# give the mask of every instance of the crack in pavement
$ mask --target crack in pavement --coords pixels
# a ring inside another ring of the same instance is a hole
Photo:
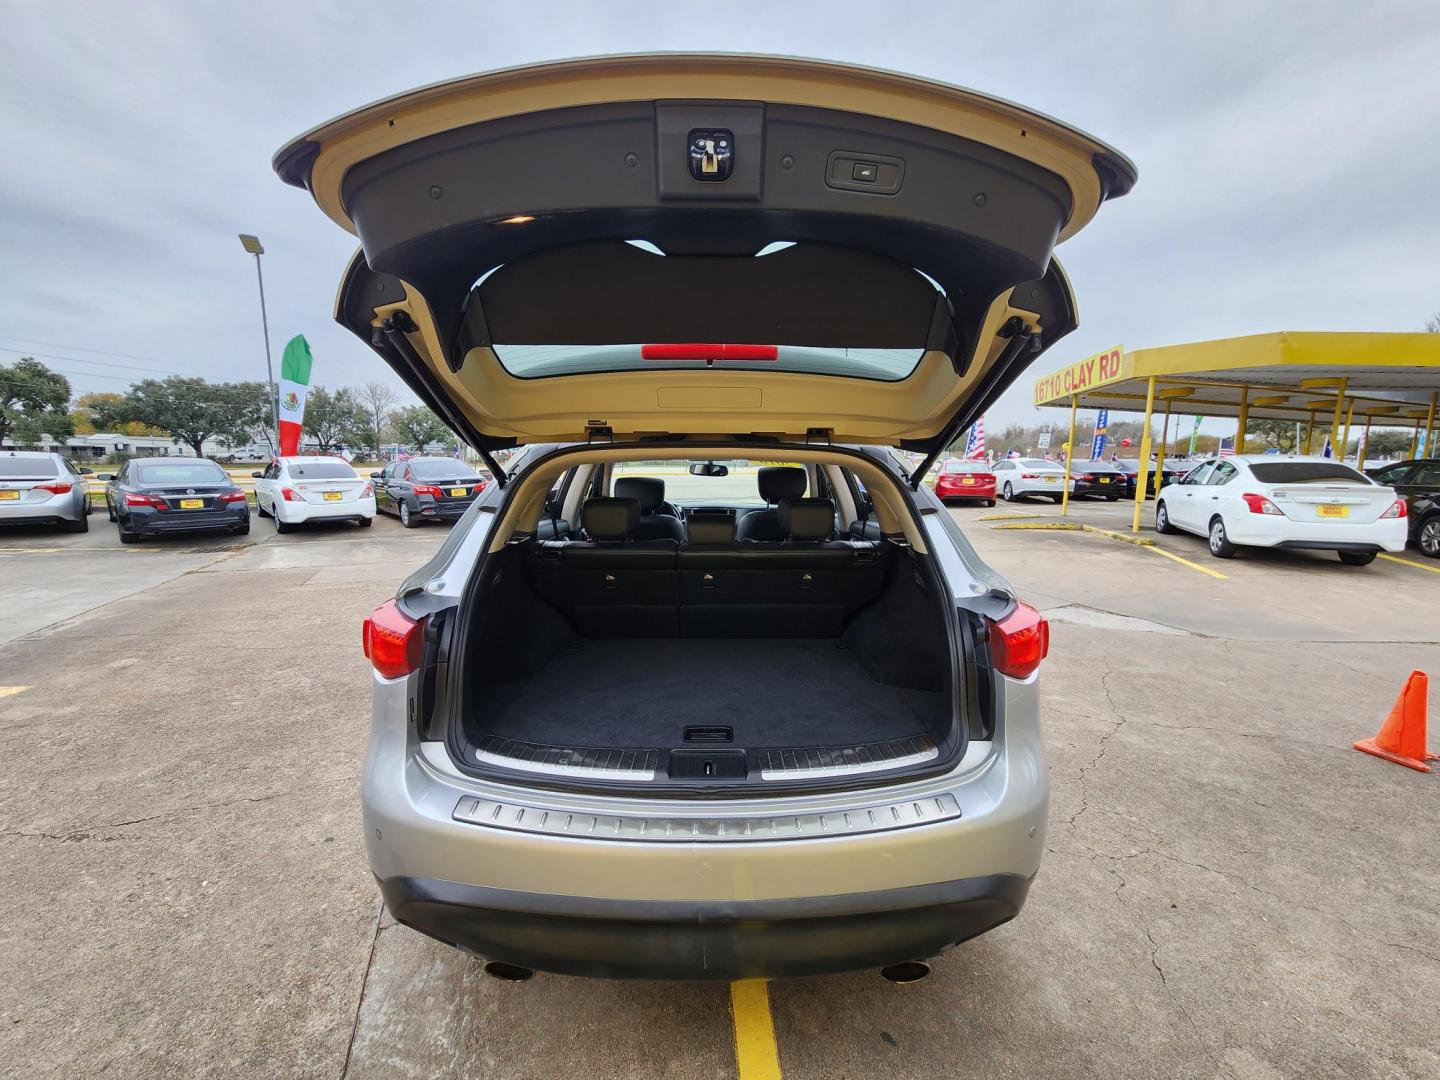
[[[350,1035],[341,1074],[341,1080],[348,1075],[358,1030],[370,973],[381,932],[385,906],[382,898],[376,915],[375,926],[362,978]]]
[[[1101,674],[1101,688],[1110,707],[1112,717],[1116,718],[1112,728],[1100,737],[1097,752],[1088,764],[1080,769],[1077,777],[1081,790],[1081,806],[1065,823],[1073,828],[1080,817],[1084,815],[1088,808],[1089,793],[1087,775],[1096,768],[1105,755],[1109,740],[1127,723],[1127,718],[1119,711],[1109,684],[1111,670],[1107,667]]]

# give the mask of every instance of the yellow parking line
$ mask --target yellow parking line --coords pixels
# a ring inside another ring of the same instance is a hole
[[[1440,574],[1440,564],[1434,565],[1426,565],[1421,563],[1387,554],[1381,553],[1378,557],[1385,560],[1397,563],[1433,573]]]
[[[1207,575],[1222,580],[1228,580],[1228,575],[1202,565],[1174,554],[1157,546],[1146,546],[1143,550],[1148,550]]]
[[[764,980],[745,980],[731,983],[731,998],[737,1068],[739,1080],[779,1080],[781,1073],[768,995],[768,983]]]
[[[0,699],[7,698],[21,693],[29,689],[29,686],[0,686]]]

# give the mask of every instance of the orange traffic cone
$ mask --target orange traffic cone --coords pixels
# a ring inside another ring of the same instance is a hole
[[[1429,754],[1426,748],[1426,734],[1428,691],[1428,678],[1426,673],[1417,670],[1411,673],[1388,717],[1375,737],[1355,742],[1354,748],[1392,762],[1423,772],[1432,771],[1427,761],[1440,760],[1440,756]]]

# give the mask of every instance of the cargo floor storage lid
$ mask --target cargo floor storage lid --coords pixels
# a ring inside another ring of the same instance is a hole
[[[370,342],[459,433],[481,449],[582,437],[601,420],[617,440],[658,434],[749,435],[799,439],[818,428],[835,439],[933,449],[1001,392],[1036,354],[1075,326],[1073,299],[1051,249],[1091,219],[1102,201],[1129,190],[1135,170],[1121,155],[1089,136],[1009,104],[942,84],[830,63],[761,57],[661,55],[599,58],[497,72],[424,89],[360,110],[298,138],[276,156],[281,177],[309,188],[324,211],[362,240],[337,300],[337,319]],[[654,349],[655,345],[760,345],[743,359]]]

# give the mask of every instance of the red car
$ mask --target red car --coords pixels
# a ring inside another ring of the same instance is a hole
[[[935,494],[942,500],[954,499],[983,500],[987,506],[994,506],[996,499],[996,479],[985,463],[976,461],[947,461],[941,468],[934,485]]]

